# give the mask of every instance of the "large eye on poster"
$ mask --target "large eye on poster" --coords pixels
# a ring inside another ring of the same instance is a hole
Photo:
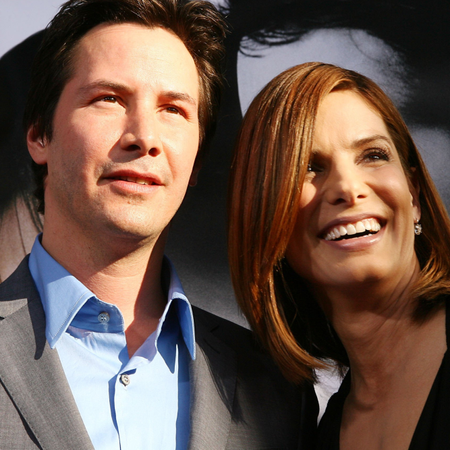
[[[231,151],[242,116],[255,94],[271,79],[286,68],[307,61],[320,61],[332,63],[358,71],[370,77],[388,93],[402,113],[447,207],[450,203],[450,97],[448,77],[450,61],[449,2],[419,2],[406,0],[383,2],[347,0],[215,0],[215,4],[226,14],[231,29],[227,39],[226,86],[216,135],[209,156],[200,173],[198,185],[190,190],[172,225],[167,251],[175,264],[191,301],[218,314],[239,322],[244,322],[235,304],[228,272],[226,249],[226,193]],[[0,60],[0,199],[0,278],[4,280],[30,249],[35,236],[42,228],[44,218],[37,213],[33,194],[34,182],[21,124],[32,60],[40,41],[41,33],[25,39],[32,33],[42,29],[55,12],[55,1],[48,1],[47,18],[42,19],[45,1],[28,0],[2,7],[2,54],[7,52]],[[33,26],[21,26],[21,20],[37,19]],[[17,37],[13,31],[19,27],[25,33]]]

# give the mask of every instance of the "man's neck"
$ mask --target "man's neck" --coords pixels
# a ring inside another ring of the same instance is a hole
[[[62,239],[49,232],[45,225],[41,244],[51,256],[90,290],[102,301],[116,305],[123,315],[129,354],[132,355],[155,329],[164,310],[167,300],[161,284],[161,275],[166,235],[166,230],[153,242],[146,242],[133,245],[116,239],[106,239],[102,242],[89,242],[85,240],[71,239]]]

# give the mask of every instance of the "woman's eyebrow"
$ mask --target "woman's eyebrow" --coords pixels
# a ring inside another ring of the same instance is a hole
[[[381,140],[387,143],[388,144],[392,145],[392,140],[388,137],[384,135],[377,134],[369,136],[359,139],[354,140],[351,144],[352,149],[353,148],[358,148],[365,145],[372,143],[375,141]]]

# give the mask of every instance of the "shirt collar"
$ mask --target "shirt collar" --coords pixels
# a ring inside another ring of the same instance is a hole
[[[100,301],[92,292],[48,254],[41,244],[39,234],[35,241],[29,259],[29,268],[41,299],[46,318],[46,337],[50,347],[54,348],[61,337],[85,303],[90,299]],[[164,256],[163,267],[163,278],[166,282],[168,295],[168,301],[156,331],[156,336],[159,336],[168,313],[172,306],[175,307],[183,339],[192,359],[195,359],[195,335],[192,309],[183,289],[174,267],[168,258]],[[109,306],[115,308],[114,304]]]
[[[176,307],[176,311],[183,338],[192,359],[196,358],[195,335],[194,322],[192,308],[189,301],[186,296],[183,289],[179,278],[171,261],[165,255],[163,262],[162,273],[163,271],[163,279],[168,280],[168,302],[158,325],[157,332],[157,336],[160,334],[161,330],[172,304]]]

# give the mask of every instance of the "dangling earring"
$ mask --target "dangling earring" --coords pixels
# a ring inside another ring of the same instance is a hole
[[[418,219],[414,224],[414,234],[418,236],[422,234],[422,226],[419,221]]]

